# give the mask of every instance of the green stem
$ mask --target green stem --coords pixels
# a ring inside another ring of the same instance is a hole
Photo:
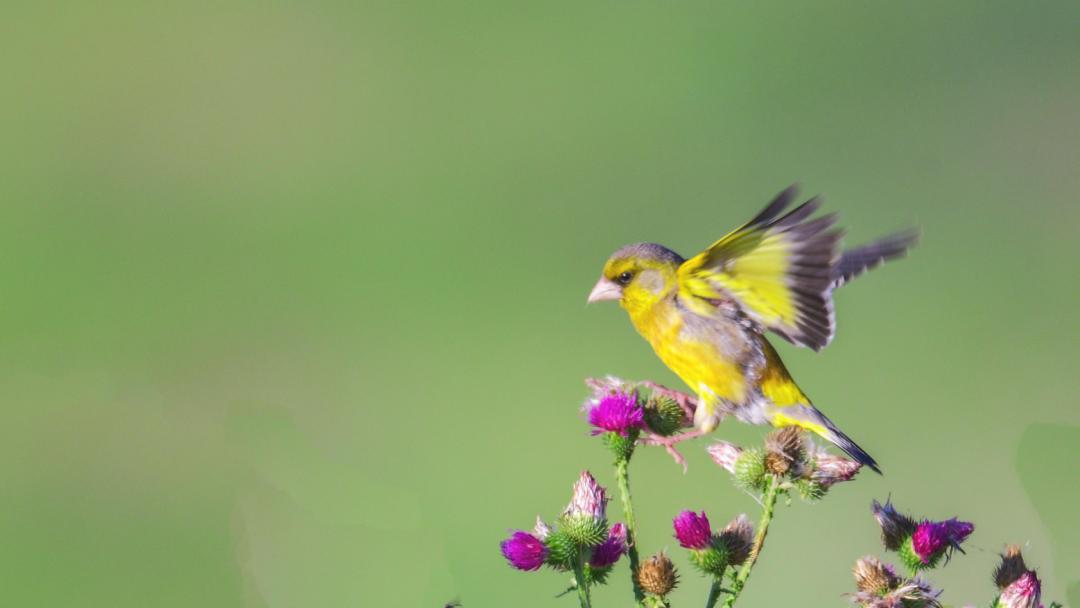
[[[733,606],[741,593],[762,549],[774,512],[774,508],[779,497],[780,481],[778,477],[770,475],[768,483],[763,499],[763,509],[749,558],[744,562],[733,581],[731,594],[724,603],[724,608],[729,608]]]
[[[645,595],[638,582],[637,575],[640,560],[636,540],[636,524],[629,485],[628,471],[629,455],[625,458],[617,458],[615,465],[615,471],[623,508],[627,533],[627,541],[629,564],[631,572],[631,579],[636,606],[640,607],[644,606]]]
[[[577,558],[574,561],[574,575],[581,608],[591,608],[589,590],[584,571],[585,557],[585,552],[587,549],[583,548],[578,550]]]
[[[723,591],[722,584],[724,571],[722,571],[714,577],[706,603],[706,608],[714,608],[719,598],[720,593]]]

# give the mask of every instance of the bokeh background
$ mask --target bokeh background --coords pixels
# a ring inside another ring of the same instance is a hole
[[[819,406],[879,459],[886,472],[837,489],[823,504],[782,507],[742,606],[844,606],[854,559],[880,550],[869,500],[890,495],[901,508],[934,517],[962,516],[978,523],[967,552],[934,576],[951,605],[989,603],[995,553],[1007,542],[1022,542],[1051,599],[1080,601],[1080,538],[1073,514],[1080,496],[1080,417],[1077,345],[1080,214],[1080,3],[963,2],[423,2],[7,2],[0,20],[0,403],[0,604],[22,606],[438,606],[457,597],[466,607],[574,605],[559,574],[511,572],[496,548],[507,530],[557,516],[582,468],[611,484],[610,459],[580,419],[584,376],[611,373],[678,385],[615,306],[584,307],[584,299],[608,253],[623,243],[654,239],[689,255],[757,211],[776,192],[796,180],[840,211],[853,244],[916,223],[925,235],[914,255],[847,286],[838,297],[839,337],[820,355],[779,345],[790,368]],[[632,466],[644,552],[670,547],[685,572],[676,605],[702,603],[706,588],[671,538],[670,519],[679,508],[705,509],[718,521],[757,507],[706,459],[700,443],[689,447],[687,475],[658,450],[641,451]],[[628,605],[628,576],[621,568],[597,595],[597,606]],[[756,442],[765,430],[729,423],[716,436]]]

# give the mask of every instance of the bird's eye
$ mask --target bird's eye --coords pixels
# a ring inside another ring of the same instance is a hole
[[[633,273],[627,271],[620,274],[615,280],[621,285],[626,285],[630,282],[633,277]]]

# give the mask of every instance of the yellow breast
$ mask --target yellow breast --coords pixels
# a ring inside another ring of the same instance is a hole
[[[714,343],[692,337],[684,329],[685,320],[677,306],[671,300],[664,300],[646,309],[629,311],[632,322],[639,333],[649,342],[660,359],[692,390],[701,398],[712,403],[717,403],[721,400],[736,404],[744,402],[747,392],[747,382],[739,362],[725,356],[722,349]]]

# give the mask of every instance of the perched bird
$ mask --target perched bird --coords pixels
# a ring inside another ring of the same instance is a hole
[[[819,351],[830,343],[835,331],[832,296],[834,289],[888,260],[902,256],[917,240],[916,230],[897,233],[840,254],[841,230],[834,228],[835,213],[811,219],[821,202],[817,197],[784,214],[797,195],[795,185],[780,193],[761,213],[689,260],[660,244],[636,243],[618,249],[605,263],[601,277],[589,294],[588,301],[618,300],[639,333],[649,342],[661,360],[684,381],[699,398],[693,421],[699,432],[711,432],[726,413],[748,423],[802,427],[826,439],[863,464],[879,472],[876,462],[819,410],[800,389],[763,333],[768,329],[792,343]]]

